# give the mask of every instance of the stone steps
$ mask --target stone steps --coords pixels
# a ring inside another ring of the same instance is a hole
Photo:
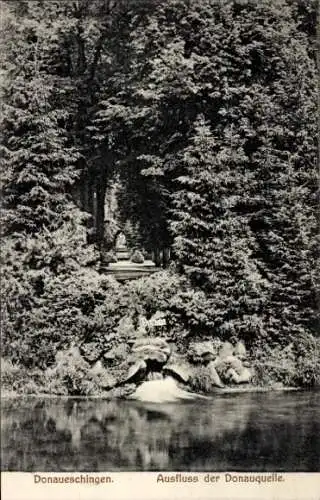
[[[108,274],[113,276],[120,281],[132,279],[136,279],[141,277],[146,276],[159,270],[152,261],[146,261],[141,264],[137,264],[127,260],[125,260],[115,263],[111,263],[106,266],[101,266],[100,272],[104,274]]]
[[[127,260],[131,257],[130,256],[129,252],[125,249],[121,250],[117,250],[116,254],[118,261],[122,261]]]

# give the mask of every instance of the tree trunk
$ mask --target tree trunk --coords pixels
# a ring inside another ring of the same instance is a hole
[[[99,182],[96,188],[96,215],[95,222],[96,220],[97,240],[100,247],[104,236],[104,208],[106,189],[105,182]]]

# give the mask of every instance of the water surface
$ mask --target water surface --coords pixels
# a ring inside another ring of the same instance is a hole
[[[288,471],[320,472],[320,421],[319,392],[279,392],[275,393],[219,394],[207,401],[202,400],[165,404],[149,404],[130,401],[110,401],[98,399],[51,398],[42,399],[29,397],[2,400],[2,437],[1,442],[2,470],[17,471],[157,471]]]

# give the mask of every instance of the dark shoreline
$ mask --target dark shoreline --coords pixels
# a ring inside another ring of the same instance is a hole
[[[210,393],[205,395],[208,400],[217,395],[224,394],[258,393],[283,392],[304,392],[317,390],[317,388],[284,387],[260,387],[239,388],[226,388],[222,389],[218,388]],[[83,400],[94,399],[102,400],[107,399],[113,400],[114,399],[128,399],[105,395],[90,395],[86,396],[82,395],[77,396],[73,395],[62,395],[41,393],[37,394],[31,393],[29,394],[12,391],[12,392],[2,389],[1,394],[1,399],[20,398],[31,398],[54,399],[79,399]],[[199,395],[204,396],[200,392]]]

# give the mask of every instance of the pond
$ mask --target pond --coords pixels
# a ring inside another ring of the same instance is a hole
[[[2,470],[13,471],[87,471],[240,471],[320,471],[320,423],[319,392],[294,392],[220,394],[211,399],[165,404],[150,404],[119,400],[60,398],[39,398],[27,397],[2,399]]]

